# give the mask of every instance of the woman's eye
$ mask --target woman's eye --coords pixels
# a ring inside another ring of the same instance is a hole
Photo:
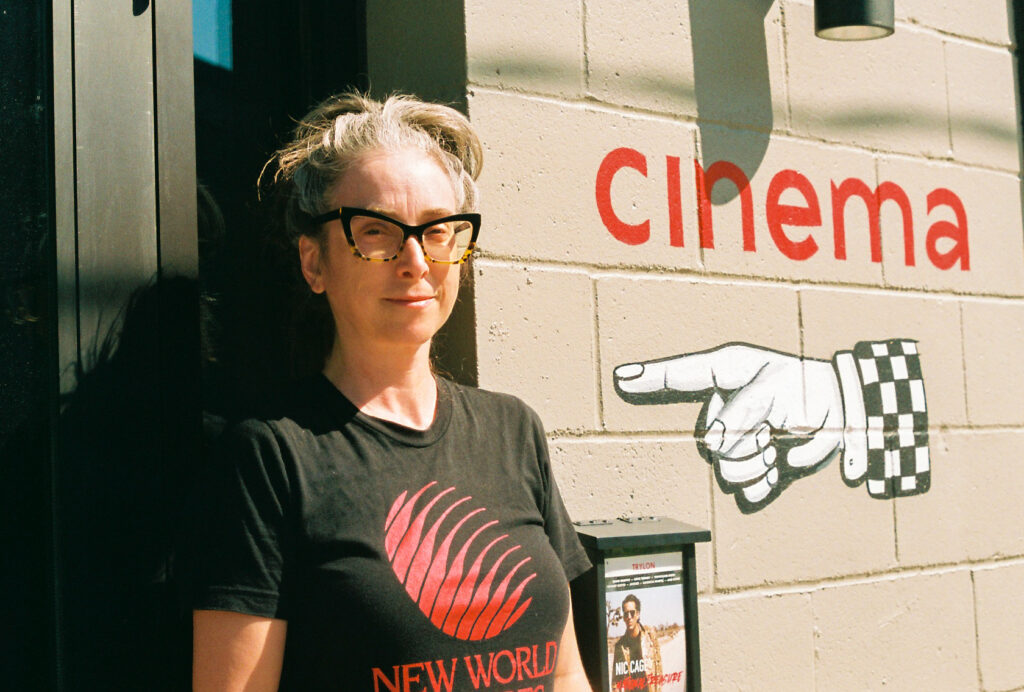
[[[376,236],[380,235],[385,232],[382,226],[378,225],[369,225],[365,226],[359,230],[359,234],[363,236]]]

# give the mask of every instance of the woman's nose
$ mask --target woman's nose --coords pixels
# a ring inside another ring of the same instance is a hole
[[[417,275],[421,275],[429,270],[428,261],[423,247],[420,240],[416,236],[410,235],[405,241],[398,258],[397,261],[403,271],[407,270]]]

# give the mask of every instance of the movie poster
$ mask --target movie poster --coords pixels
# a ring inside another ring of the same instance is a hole
[[[631,691],[642,692],[684,692],[686,688],[686,640],[684,622],[682,556],[681,552],[672,552],[607,558],[605,562],[606,599],[609,667],[611,692]]]

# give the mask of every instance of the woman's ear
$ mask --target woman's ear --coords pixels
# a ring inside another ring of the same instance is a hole
[[[310,288],[313,292],[319,294],[325,291],[322,273],[320,242],[310,236],[300,235],[298,243],[298,249],[302,274]]]

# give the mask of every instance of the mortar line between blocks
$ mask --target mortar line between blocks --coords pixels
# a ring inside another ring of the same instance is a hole
[[[980,639],[978,625],[978,612],[977,589],[974,570],[972,570],[970,576],[972,592],[972,610],[975,639],[975,654],[976,672],[979,690],[984,689],[983,685],[981,664],[980,657]]]
[[[815,609],[815,600],[811,593],[806,594],[809,602],[808,606],[810,611],[812,644],[811,651],[811,659],[812,689],[816,691],[819,689],[818,684],[818,649],[819,645],[820,631],[817,625],[817,617]]]
[[[789,55],[788,38],[788,30],[786,14],[786,7],[784,3],[780,3],[779,7],[780,17],[780,31],[782,47],[783,73],[783,86],[786,110],[785,109],[786,119],[785,126],[787,132],[792,132],[792,107],[790,89]]]
[[[950,77],[948,69],[947,40],[942,40],[942,52],[944,85],[946,112],[946,124],[948,149],[952,156],[954,149],[952,119],[951,105],[950,100]]]
[[[963,402],[966,425],[971,425],[971,414],[969,404],[967,372],[966,337],[964,313],[964,305],[963,301],[958,301],[959,325],[961,348],[961,374],[963,385],[964,398]]]
[[[580,11],[582,54],[583,94],[589,94],[590,90],[590,86],[589,79],[590,75],[589,70],[589,50],[587,32],[587,25],[588,21],[587,10],[587,0],[580,0]]]
[[[874,181],[876,191],[879,187],[881,179],[881,158],[878,156],[874,156],[872,160],[875,178]],[[888,286],[889,284],[889,280],[887,276],[887,271],[889,263],[882,261],[880,268],[881,278],[882,284]],[[885,244],[886,240],[883,236],[881,242]],[[882,222],[879,218],[879,224]]]
[[[706,272],[689,268],[659,267],[650,268],[639,265],[611,266],[593,263],[557,261],[538,257],[532,258],[494,253],[489,255],[485,250],[474,258],[474,262],[482,266],[513,267],[529,263],[535,270],[557,270],[589,275],[597,279],[622,279],[656,281],[682,281],[696,283],[762,287],[769,286],[796,289],[829,291],[845,293],[867,293],[906,297],[984,302],[1006,302],[1017,304],[1024,302],[1024,295],[957,292],[951,289],[929,290],[923,287],[883,286],[875,284],[841,283],[775,277]]]
[[[551,441],[566,441],[578,443],[593,443],[624,444],[640,442],[660,443],[667,442],[686,442],[695,443],[698,439],[692,430],[681,431],[675,430],[641,430],[637,431],[621,430],[585,430],[561,428],[553,428],[546,433]],[[975,435],[982,434],[1017,434],[1024,433],[1024,425],[934,425],[929,428],[930,431],[940,431],[944,434],[962,435],[967,434]]]
[[[708,477],[708,487],[710,495],[709,504],[709,519],[711,526],[709,527],[712,533],[711,538],[710,545],[712,564],[710,589],[712,593],[718,593],[718,540],[716,540],[717,528],[717,522],[716,483],[713,468],[711,464],[707,464],[706,473]]]
[[[900,564],[900,555],[898,533],[898,521],[897,502],[898,498],[894,496],[891,500],[891,505],[893,521],[893,537],[894,553],[896,564]]]
[[[845,576],[806,582],[755,587],[740,587],[701,595],[700,600],[710,603],[723,602],[758,597],[767,597],[811,593],[822,590],[854,586],[876,584],[920,577],[937,576],[1018,566],[1024,566],[1024,555],[1010,558],[992,558],[975,562],[967,561],[951,565],[926,567],[899,568],[886,572],[867,575]]]
[[[597,424],[600,430],[604,430],[606,426],[601,366],[602,362],[600,340],[599,303],[597,280],[591,279],[592,299],[592,338],[593,342],[595,389],[597,401]]]

